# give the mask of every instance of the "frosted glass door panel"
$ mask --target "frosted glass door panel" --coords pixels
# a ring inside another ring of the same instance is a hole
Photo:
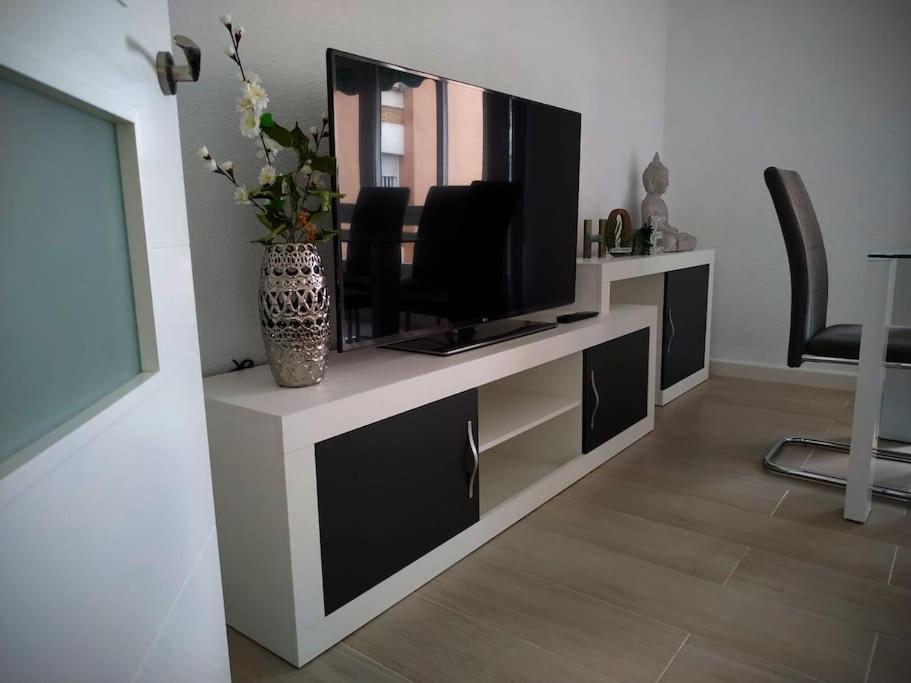
[[[0,462],[73,417],[140,373],[141,368],[115,124],[11,81],[0,72],[0,340]]]

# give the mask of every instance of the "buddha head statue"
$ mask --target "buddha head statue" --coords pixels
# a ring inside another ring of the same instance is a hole
[[[643,173],[642,179],[646,192],[660,195],[665,193],[669,186],[669,173],[667,168],[661,161],[658,153],[656,153],[652,161],[648,164]]]

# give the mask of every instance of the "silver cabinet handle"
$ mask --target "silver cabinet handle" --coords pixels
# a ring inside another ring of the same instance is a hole
[[[676,334],[676,330],[673,319],[672,310],[669,306],[668,311],[668,316],[671,328],[671,334],[668,340],[667,345],[667,349],[666,353],[670,354],[672,343],[674,339]]]
[[[469,442],[473,454],[474,462],[474,467],[469,481],[468,498],[471,499],[474,497],[474,489],[479,467],[479,453],[473,435],[473,425],[471,420],[467,420],[467,430]]]
[[[600,405],[600,396],[596,385],[595,376],[595,371],[591,369],[590,375],[591,387],[596,401],[591,414],[590,423],[590,431],[594,431],[596,414]]]

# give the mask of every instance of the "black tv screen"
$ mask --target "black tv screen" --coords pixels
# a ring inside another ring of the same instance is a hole
[[[510,317],[571,303],[574,299],[580,152],[581,114],[568,110],[330,49],[327,53],[331,153],[338,158],[337,190],[345,195],[334,207],[335,227],[340,231],[336,241],[336,300],[340,350],[456,327]]]

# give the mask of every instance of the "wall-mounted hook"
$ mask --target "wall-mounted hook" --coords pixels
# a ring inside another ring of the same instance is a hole
[[[184,66],[176,66],[171,52],[163,51],[158,52],[156,62],[156,69],[161,90],[166,95],[176,95],[178,82],[195,82],[199,78],[201,62],[201,51],[195,42],[185,36],[179,35],[174,37],[174,43],[184,51],[188,64]]]

